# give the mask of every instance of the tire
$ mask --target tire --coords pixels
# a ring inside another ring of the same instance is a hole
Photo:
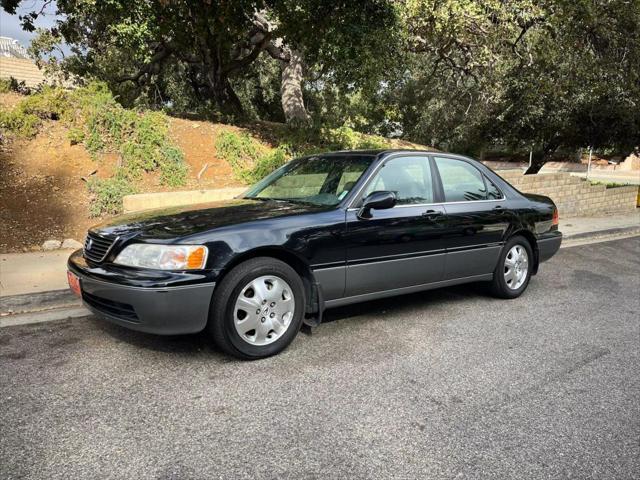
[[[294,269],[282,261],[269,257],[258,257],[246,261],[238,265],[229,272],[215,289],[209,315],[207,328],[216,345],[227,354],[246,360],[263,358],[279,353],[291,343],[302,325],[305,308],[305,298],[303,282]]]
[[[528,240],[522,236],[516,235],[508,240],[505,244],[502,250],[496,267],[491,285],[491,291],[493,295],[499,298],[511,299],[519,297],[526,289],[530,280],[533,268],[534,258],[532,249]],[[517,254],[519,248],[520,254]]]

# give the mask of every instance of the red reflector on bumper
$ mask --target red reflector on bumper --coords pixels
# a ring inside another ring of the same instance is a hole
[[[68,271],[67,274],[68,282],[69,286],[73,293],[74,293],[79,296],[81,296],[81,290],[80,281],[79,277],[72,273],[73,272]]]

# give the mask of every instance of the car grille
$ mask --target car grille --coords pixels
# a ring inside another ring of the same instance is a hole
[[[82,295],[84,302],[98,311],[123,320],[131,322],[140,322],[134,309],[131,305],[118,302],[94,295],[88,293],[83,291]]]
[[[84,248],[84,257],[91,262],[98,263],[102,262],[113,245],[116,239],[116,238],[101,236],[91,232],[89,232],[86,238]]]

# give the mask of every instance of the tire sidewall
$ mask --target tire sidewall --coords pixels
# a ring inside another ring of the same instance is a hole
[[[265,261],[264,264],[258,264],[242,275],[230,279],[232,283],[230,292],[226,299],[220,299],[225,303],[224,307],[218,310],[223,318],[213,319],[213,321],[222,321],[223,334],[230,344],[243,356],[250,358],[260,358],[276,354],[288,346],[301,328],[305,306],[305,298],[303,284],[298,274],[292,268],[280,261]],[[295,306],[293,318],[286,332],[274,342],[263,346],[252,345],[242,339],[235,328],[234,317],[235,305],[238,297],[246,285],[254,279],[266,275],[272,275],[280,277],[286,281],[291,288],[295,301]]]
[[[529,242],[523,236],[515,236],[506,243],[500,256],[499,262],[495,272],[496,279],[504,295],[511,298],[515,298],[521,295],[527,288],[532,275],[534,261],[533,252]],[[528,256],[527,269],[527,275],[524,283],[517,289],[511,289],[506,283],[504,276],[504,265],[508,252],[516,245],[521,245],[526,251]]]

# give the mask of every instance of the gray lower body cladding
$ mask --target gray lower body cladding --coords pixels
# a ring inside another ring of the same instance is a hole
[[[216,283],[208,283],[188,286],[160,288],[149,288],[125,286],[96,280],[80,275],[83,302],[91,311],[113,323],[138,331],[167,335],[193,333],[203,330],[207,324],[210,304]]]
[[[562,240],[562,234],[558,232],[552,236],[545,238],[538,239],[537,243],[539,255],[539,262],[543,262],[548,260],[556,254],[560,247]]]

